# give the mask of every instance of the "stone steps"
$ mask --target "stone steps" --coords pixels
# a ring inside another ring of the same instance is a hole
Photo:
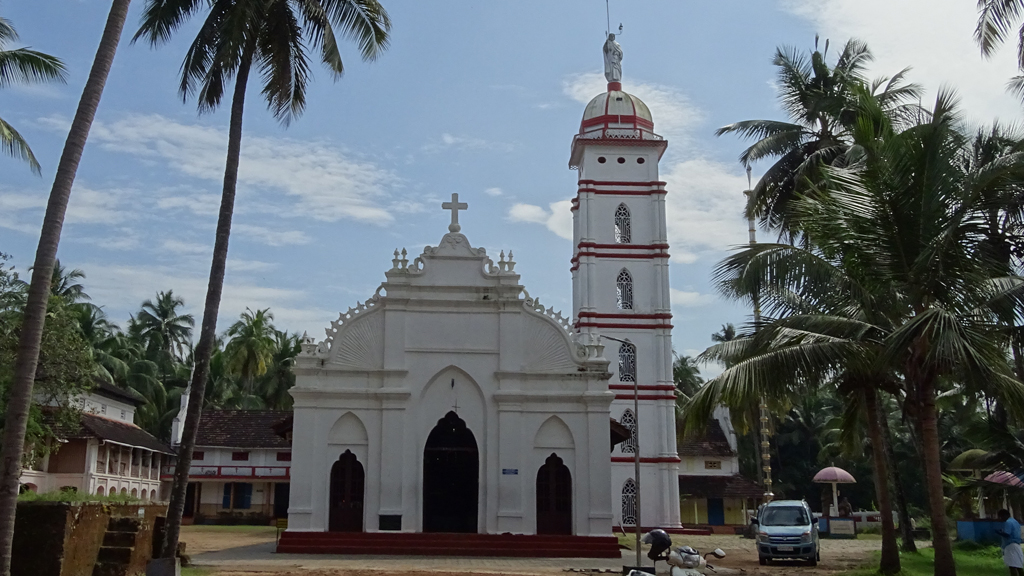
[[[134,550],[138,533],[141,527],[141,521],[135,518],[125,517],[110,518],[93,572],[93,576],[128,576],[128,569]]]

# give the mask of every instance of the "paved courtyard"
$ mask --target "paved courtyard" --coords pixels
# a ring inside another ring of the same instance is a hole
[[[183,528],[182,537],[195,565],[211,569],[213,576],[257,576],[263,574],[275,574],[285,576],[380,576],[400,573],[404,576],[422,572],[425,576],[440,576],[476,574],[512,576],[568,574],[581,571],[619,573],[624,563],[630,563],[634,553],[624,549],[622,559],[551,559],[382,556],[354,556],[279,554],[274,553],[276,531],[272,528],[195,526]],[[856,540],[822,540],[822,561],[816,569],[796,563],[759,567],[753,541],[736,536],[714,535],[707,536],[674,537],[676,545],[687,544],[705,553],[720,546],[728,557],[714,563],[719,573],[772,576],[787,575],[826,576],[861,566],[871,560],[872,553],[880,549],[880,541],[875,537],[866,537]]]

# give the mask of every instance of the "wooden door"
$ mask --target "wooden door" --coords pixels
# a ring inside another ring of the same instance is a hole
[[[475,437],[463,421],[453,412],[449,412],[429,434],[424,451],[423,478],[423,532],[477,533],[478,528],[478,500],[479,458]]]
[[[536,490],[537,518],[537,534],[572,535],[572,484],[570,471],[556,454],[551,454],[540,468],[537,475]]]
[[[330,496],[329,531],[336,532],[363,532],[364,469],[352,452],[347,449],[332,466],[330,481]]]

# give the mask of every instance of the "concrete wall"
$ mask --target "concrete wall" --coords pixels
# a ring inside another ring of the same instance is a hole
[[[75,504],[48,502],[19,502],[16,519],[12,560],[12,576],[78,576],[92,574],[110,517],[136,517],[141,523],[127,574],[144,573],[146,564],[152,556],[154,527],[157,518],[167,513],[164,506],[114,506],[99,504]]]

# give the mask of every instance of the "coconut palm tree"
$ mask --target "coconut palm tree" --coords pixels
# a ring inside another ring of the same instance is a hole
[[[373,62],[387,47],[391,22],[385,10],[377,0],[147,0],[143,22],[134,39],[144,38],[154,46],[164,43],[191,17],[204,10],[208,12],[183,61],[179,93],[185,100],[195,95],[201,112],[213,111],[220,105],[227,85],[234,79],[232,95],[225,174],[208,287],[199,341],[196,348],[190,397],[172,491],[163,555],[168,558],[176,549],[193,445],[203,404],[210,359],[214,346],[236,190],[245,96],[250,73],[254,67],[262,82],[262,93],[274,117],[286,125],[302,114],[311,70],[309,50],[314,50],[336,80],[344,71],[336,30],[357,42],[362,59]]]
[[[69,304],[74,304],[86,300],[91,300],[91,297],[84,291],[84,287],[79,281],[85,279],[85,273],[80,269],[76,269],[68,270],[61,265],[59,258],[54,261],[50,291],[52,295],[59,297]]]
[[[66,82],[66,69],[62,61],[55,57],[28,48],[6,49],[7,45],[18,40],[18,35],[10,21],[0,17],[0,88],[16,84],[28,84],[49,81]],[[18,131],[4,120],[0,118],[0,146],[7,155],[25,160],[36,174],[41,174],[41,167],[29,145]]]
[[[117,47],[131,0],[113,0],[91,70],[70,128],[54,179],[45,213],[33,267],[31,281],[25,306],[14,378],[9,391],[2,441],[0,479],[0,576],[9,575],[15,515],[21,469],[21,461],[36,369],[38,362],[52,274],[65,214],[75,176]]]
[[[157,292],[155,301],[147,299],[142,303],[140,311],[132,318],[131,330],[145,344],[151,355],[157,357],[159,364],[169,364],[182,361],[190,349],[194,319],[192,315],[181,313],[180,308],[184,307],[184,299],[173,294],[173,290]]]
[[[273,358],[275,341],[275,331],[272,324],[273,314],[267,309],[253,311],[247,308],[239,320],[228,329],[227,334],[230,339],[225,348],[229,367],[241,380],[243,390],[248,396],[253,394],[253,384],[255,379],[266,374]]]
[[[299,335],[275,330],[272,360],[261,384],[261,395],[264,399],[268,408],[280,410],[290,410],[292,406],[292,398],[288,391],[295,384],[295,376],[292,369],[296,357],[301,350],[301,344]]]
[[[723,291],[744,299],[759,294],[769,322],[749,339],[708,353],[744,357],[693,398],[694,405],[707,412],[717,399],[728,403],[761,395],[789,397],[803,386],[838,375],[863,381],[866,391],[897,383],[905,411],[914,419],[919,437],[931,512],[936,575],[953,576],[955,572],[944,509],[937,398],[948,385],[997,397],[1017,414],[1024,406],[1024,385],[1013,376],[1005,355],[1006,336],[998,321],[999,306],[1009,295],[1018,303],[1024,280],[1018,277],[998,278],[979,230],[992,188],[1024,182],[1024,160],[1018,157],[977,171],[963,158],[970,153],[970,138],[961,130],[953,94],[944,90],[917,125],[899,131],[880,123],[877,107],[860,112],[873,119],[858,122],[852,136],[858,155],[849,166],[824,168],[827,193],[801,197],[793,206],[810,246],[760,245],[746,249],[724,261],[718,272]],[[871,426],[872,445],[884,446],[877,426]],[[876,473],[885,464],[876,457]]]
[[[856,88],[866,83],[864,68],[873,58],[866,44],[856,39],[849,40],[840,53],[835,65],[831,67],[827,64],[828,41],[820,52],[816,38],[815,47],[808,58],[792,47],[779,47],[772,62],[778,69],[779,99],[790,120],[747,120],[724,126],[716,131],[716,135],[733,134],[757,140],[740,155],[740,162],[746,167],[770,157],[774,162],[756,183],[748,199],[747,216],[759,219],[761,225],[791,239],[798,233],[789,210],[790,205],[800,194],[813,192],[811,185],[821,180],[820,167],[840,161],[852,142],[850,132],[856,113],[858,94]],[[885,110],[892,114],[900,113],[904,103],[919,97],[919,87],[903,83],[904,71],[888,79],[877,80],[873,86],[874,95]]]

